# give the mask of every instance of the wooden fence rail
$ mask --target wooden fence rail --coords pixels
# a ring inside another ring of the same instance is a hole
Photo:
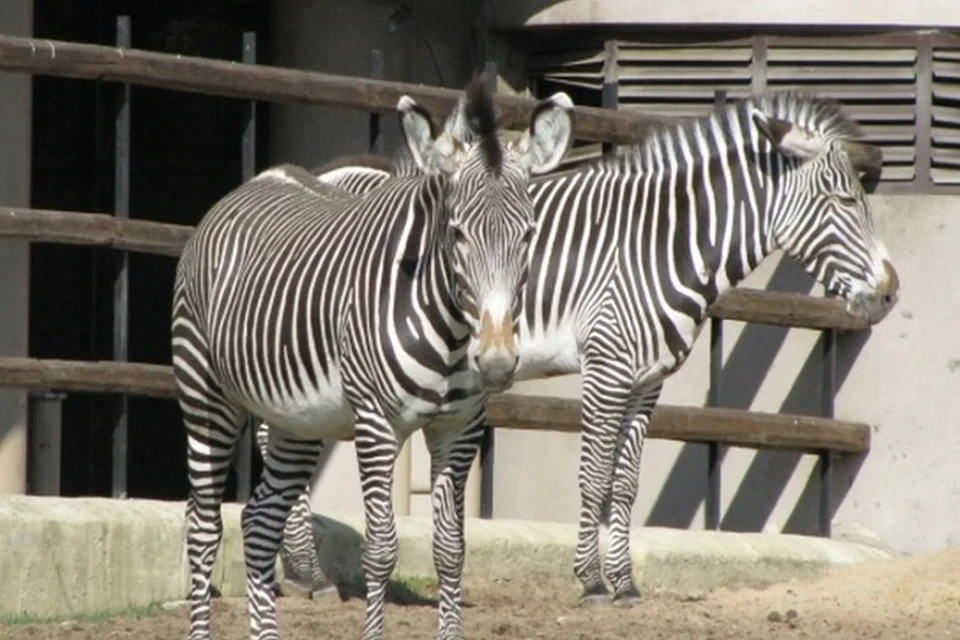
[[[829,536],[831,452],[862,453],[870,448],[870,430],[866,425],[833,420],[835,332],[862,330],[869,326],[847,315],[842,302],[810,296],[733,288],[711,306],[710,409],[657,405],[649,431],[650,437],[708,444],[706,519],[708,528],[719,528],[720,482],[720,445],[816,451],[820,458],[820,529]],[[253,64],[248,55],[243,63],[129,49],[127,40],[117,40],[124,48],[0,35],[0,71],[101,80],[243,99],[360,110],[374,114],[393,113],[401,95],[408,94],[439,116],[447,115],[461,91]],[[721,320],[734,320],[822,330],[824,334],[824,418],[750,412],[715,408],[720,402],[719,381],[723,353]],[[126,193],[116,206],[122,216],[0,207],[0,237],[35,242],[89,245],[170,256],[178,255],[194,228],[127,218]],[[172,367],[115,361],[93,362],[0,358],[0,387],[118,394],[173,399],[174,395]],[[579,430],[579,401],[507,394],[492,397],[487,407],[491,423],[494,427],[574,432]],[[629,145],[641,141],[656,127],[675,123],[676,119],[580,106],[575,109],[577,139]],[[525,128],[536,101],[523,97],[498,93],[495,98],[505,128]],[[114,495],[125,495],[126,427],[114,433]],[[129,136],[124,134],[117,167],[129,173]],[[125,322],[116,335],[122,337],[119,360],[125,359]],[[244,135],[244,153],[252,159],[252,135]],[[118,17],[118,32],[128,33],[129,17]],[[126,313],[126,297],[114,303]]]
[[[19,239],[34,242],[92,245],[139,252],[171,256],[178,255],[194,228],[190,226],[121,218],[104,214],[8,208],[0,208],[0,239]],[[857,331],[867,328],[869,324],[847,314],[843,303],[837,300],[806,295],[774,292],[742,288],[727,290],[708,310],[708,314],[715,318],[821,330]]]
[[[450,113],[461,92],[456,90],[260,65],[82,43],[8,36],[0,36],[0,70],[62,77],[95,79],[136,84],[189,92],[283,103],[298,103],[327,107],[353,109],[375,113],[393,113],[400,97],[406,93],[438,115]],[[577,139],[629,144],[642,140],[653,127],[674,122],[672,118],[578,106],[575,110]],[[505,128],[526,128],[536,102],[530,98],[498,93],[495,97]]]
[[[647,435],[652,438],[689,442],[718,442],[728,445],[763,449],[774,448],[813,452],[825,450],[848,453],[861,453],[870,450],[870,429],[868,425],[813,417],[722,409],[657,405]],[[168,399],[175,398],[174,376],[171,366],[107,361],[74,361],[3,357],[0,361],[0,387],[42,389],[70,392],[114,393]],[[499,428],[578,433],[580,429],[580,402],[572,399],[506,394],[497,394],[488,400],[488,415],[491,426]]]

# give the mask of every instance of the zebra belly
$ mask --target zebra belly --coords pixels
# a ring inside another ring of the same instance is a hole
[[[581,368],[579,342],[572,326],[565,326],[535,335],[523,331],[519,341],[520,359],[515,379],[519,381],[559,375],[579,373]]]
[[[354,438],[354,412],[343,392],[340,376],[338,372],[329,379],[320,378],[316,387],[290,396],[267,399],[244,399],[240,402],[246,409],[280,431],[295,438],[314,440],[348,440]]]

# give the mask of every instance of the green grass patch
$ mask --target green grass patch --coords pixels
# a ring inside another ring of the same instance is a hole
[[[401,605],[412,604],[432,604],[436,602],[437,586],[436,579],[431,577],[405,576],[401,575],[393,577],[389,582],[386,596],[388,601]]]
[[[52,616],[38,615],[27,612],[15,614],[0,615],[0,625],[16,625],[54,623],[69,621],[81,623],[103,623],[118,618],[131,618],[135,619],[154,616],[162,612],[162,603],[158,602],[144,606],[115,610],[81,613],[70,615],[56,615]]]

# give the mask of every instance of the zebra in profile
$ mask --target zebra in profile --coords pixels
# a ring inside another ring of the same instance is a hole
[[[845,299],[848,313],[873,323],[881,321],[898,300],[898,275],[874,226],[871,209],[858,174],[879,172],[883,161],[878,149],[855,141],[861,130],[835,102],[786,90],[758,95],[700,118],[664,128],[622,154],[530,181],[538,222],[528,255],[529,269],[520,324],[518,380],[573,373],[582,374],[582,433],[578,480],[581,502],[574,572],[582,583],[584,604],[609,602],[604,576],[613,584],[613,603],[626,606],[639,600],[629,548],[630,515],[636,499],[643,441],[664,381],[684,363],[705,321],[707,308],[726,290],[742,281],[766,256],[779,249],[798,262],[831,292]],[[597,541],[604,502],[609,503],[608,548],[603,566]],[[342,166],[317,179],[349,189],[349,171]],[[290,537],[288,553],[307,562],[316,550]],[[356,167],[371,182],[391,179],[383,165]],[[308,517],[290,522],[289,531],[311,527]]]
[[[177,266],[172,317],[173,364],[188,443],[187,553],[190,573],[190,639],[209,638],[211,571],[222,534],[220,507],[231,458],[247,414],[270,423],[263,473],[242,516],[252,638],[278,639],[273,584],[275,562],[288,511],[310,478],[325,440],[354,438],[364,497],[366,540],[363,558],[367,600],[363,639],[382,637],[385,589],[396,562],[398,544],[391,501],[392,473],[397,452],[411,432],[423,428],[433,456],[434,503],[440,506],[434,533],[434,557],[440,588],[439,637],[461,638],[460,587],[463,563],[463,480],[475,455],[486,394],[510,386],[518,359],[515,341],[519,295],[526,277],[525,253],[534,225],[528,177],[556,168],[572,142],[572,103],[562,92],[538,104],[526,131],[510,144],[499,140],[492,99],[482,77],[473,82],[443,129],[436,128],[429,113],[406,95],[397,104],[406,149],[419,169],[416,177],[393,180],[356,197],[323,190],[307,171],[293,167],[270,168],[226,195],[207,212],[186,245]]]

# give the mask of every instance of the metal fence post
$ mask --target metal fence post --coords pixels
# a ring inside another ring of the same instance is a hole
[[[822,331],[823,348],[822,401],[822,412],[823,416],[830,419],[834,418],[834,406],[836,355],[836,332],[833,328]],[[825,449],[819,452],[818,468],[819,472],[819,502],[818,525],[820,536],[831,537],[831,495],[832,451]]]
[[[381,115],[378,113],[369,113],[369,151],[380,155],[383,151],[383,142],[381,128]],[[371,49],[371,61],[370,78],[380,80],[384,79],[384,58],[382,50],[378,49]]]
[[[234,460],[236,473],[236,502],[245,503],[250,499],[252,487],[252,459],[257,421],[250,416],[238,442]],[[254,177],[256,169],[256,100],[250,100],[244,104],[244,121],[241,139],[241,166],[242,178],[244,182]],[[246,31],[242,37],[242,63],[253,65],[256,61],[256,31]]]
[[[28,494],[33,495],[59,496],[61,491],[62,417],[62,404],[67,395],[49,390],[36,390],[29,393],[28,418],[29,429],[28,458]]]
[[[705,529],[710,530],[720,530],[721,474],[722,451],[720,441],[710,441],[708,445],[707,490],[705,509]],[[721,384],[723,356],[723,320],[719,318],[710,318],[710,352],[708,406],[713,407],[720,407],[722,402]],[[727,96],[725,90],[716,90],[714,102],[716,108],[720,109],[726,104]]]
[[[720,530],[721,471],[721,444],[716,441],[710,441],[708,447],[707,492],[705,510],[705,529],[710,530]],[[723,321],[719,318],[710,318],[710,350],[708,406],[713,407],[720,407],[722,402],[721,387],[723,352]]]
[[[119,218],[129,218],[130,177],[130,83],[120,84],[115,121],[115,152],[114,215]],[[118,251],[113,286],[114,293],[113,316],[113,357],[115,361],[127,361],[129,357],[129,254],[125,251]],[[121,395],[116,398],[115,415],[112,437],[112,497],[125,499],[128,495],[128,470],[129,404],[127,395]],[[118,48],[131,48],[131,20],[129,15],[117,16],[116,27],[116,43]]]

